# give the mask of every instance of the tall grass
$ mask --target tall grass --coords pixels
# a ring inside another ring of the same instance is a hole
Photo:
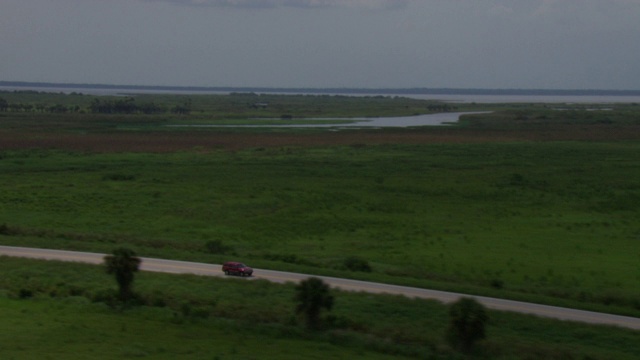
[[[0,213],[1,243],[102,251],[109,251],[116,243],[132,247],[141,255],[219,262],[233,255],[257,267],[303,270],[423,286],[452,287],[507,296],[547,296],[585,304],[598,304],[637,314],[640,310],[637,267],[638,255],[631,249],[638,236],[640,169],[637,142],[602,143],[558,142],[459,145],[381,145],[377,146],[256,148],[237,152],[185,152],[159,155],[139,153],[93,154],[42,150],[4,151],[0,157]],[[371,273],[347,271],[344,265],[349,255],[356,255],[371,265]],[[215,241],[226,249],[224,253],[212,252],[208,245]]]

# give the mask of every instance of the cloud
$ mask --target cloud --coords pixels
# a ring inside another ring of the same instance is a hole
[[[148,0],[146,1],[165,2],[173,3],[177,5],[198,6],[218,7],[241,8],[281,8],[285,7],[304,8],[328,8],[332,7],[378,9],[391,9],[404,7],[410,2],[415,0]]]
[[[492,15],[512,15],[515,11],[510,7],[506,5],[500,4],[496,4],[488,10],[488,13]]]
[[[640,0],[561,0],[542,0],[534,14],[535,15],[544,15],[556,12],[565,12],[576,9],[585,10],[583,9],[609,10],[616,10],[625,9],[629,11],[637,11],[638,6],[640,6]]]

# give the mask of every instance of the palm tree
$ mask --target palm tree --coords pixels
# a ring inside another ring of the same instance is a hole
[[[0,99],[0,111],[5,111],[9,108],[9,104],[8,103],[5,99],[1,98]]]
[[[114,274],[119,287],[119,297],[122,302],[126,301],[131,298],[132,293],[131,286],[134,279],[134,273],[138,271],[141,261],[132,250],[125,248],[118,248],[113,251],[112,255],[108,255],[104,257],[107,274]]]
[[[300,282],[300,283],[296,288],[295,300],[299,303],[296,308],[296,312],[305,316],[308,329],[318,329],[320,324],[320,313],[322,309],[331,310],[334,302],[334,298],[330,293],[330,287],[320,279],[315,277],[312,277]]]
[[[451,345],[458,348],[463,352],[468,353],[472,350],[473,346],[478,340],[486,338],[485,327],[489,319],[485,307],[476,300],[472,298],[463,297],[451,305],[449,309],[450,321],[449,327],[447,331],[447,337]]]

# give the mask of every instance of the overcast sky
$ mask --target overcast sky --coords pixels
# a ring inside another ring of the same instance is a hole
[[[640,0],[0,0],[0,80],[141,85],[293,87],[432,88],[607,89],[640,89]]]

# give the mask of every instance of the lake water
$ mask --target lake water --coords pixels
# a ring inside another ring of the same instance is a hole
[[[347,120],[355,121],[351,123],[331,124],[314,123],[306,124],[287,124],[279,125],[275,124],[263,125],[257,124],[253,125],[168,125],[174,127],[212,128],[213,127],[278,127],[301,128],[370,128],[393,127],[430,126],[439,126],[446,125],[457,122],[462,115],[486,113],[488,112],[451,112],[449,113],[440,113],[423,115],[400,117],[357,118],[351,118]],[[331,120],[329,119],[308,119],[311,120]],[[304,123],[304,118],[299,120]]]
[[[463,95],[431,94],[423,95],[408,95],[409,98],[428,100],[435,100],[447,102],[468,103],[554,103],[579,104],[596,103],[600,104],[605,103],[640,103],[640,96],[610,95],[477,95],[473,94]]]

